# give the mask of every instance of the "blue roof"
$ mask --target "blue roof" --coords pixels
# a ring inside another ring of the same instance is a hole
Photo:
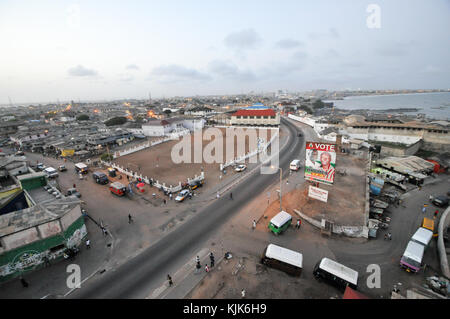
[[[266,106],[261,103],[256,103],[251,106],[247,107],[247,109],[268,109],[271,107]]]

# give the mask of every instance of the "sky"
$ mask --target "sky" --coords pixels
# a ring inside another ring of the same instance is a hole
[[[348,89],[450,89],[450,0],[405,0],[385,1],[343,0],[289,1],[249,0],[205,1],[201,0],[129,1],[45,1],[1,0],[0,5],[0,104],[35,102],[106,100],[114,99],[183,96],[237,94],[253,92],[271,92],[282,89],[294,92],[315,89],[343,90]]]

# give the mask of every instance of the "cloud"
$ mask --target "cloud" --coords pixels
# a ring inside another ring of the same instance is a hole
[[[256,49],[262,40],[258,33],[253,29],[246,29],[241,31],[231,33],[225,37],[224,42],[226,46],[232,49],[239,50]]]
[[[165,65],[156,67],[151,71],[150,76],[156,78],[161,82],[172,82],[187,81],[191,80],[200,81],[210,80],[212,78],[207,74],[206,74],[194,69],[185,67],[180,65],[173,64],[171,65]]]
[[[327,32],[323,33],[318,33],[312,32],[314,33],[309,33],[309,38],[316,40],[322,38],[329,38],[336,39],[340,37],[339,32],[333,27],[331,28],[329,28]]]
[[[286,49],[292,49],[305,45],[301,42],[293,39],[287,38],[285,39],[283,39],[277,42],[275,45],[277,48]]]
[[[380,47],[376,49],[376,53],[381,56],[386,57],[403,57],[408,55],[409,54],[409,50],[413,49],[415,46],[415,42],[411,40],[412,41],[406,42],[396,42],[385,44]]]
[[[129,82],[134,80],[134,77],[132,75],[128,74],[119,74],[119,81],[124,82]]]
[[[71,76],[78,77],[82,77],[97,76],[98,74],[96,70],[86,68],[81,65],[76,65],[78,66],[73,67],[68,70],[68,74]]]
[[[230,62],[221,60],[212,60],[208,65],[208,70],[212,73],[224,78],[232,79],[240,81],[247,81],[254,80],[256,77],[254,73],[248,70],[243,71],[239,69],[236,65]]]
[[[131,70],[139,70],[139,67],[135,64],[130,64],[126,66],[126,69]]]

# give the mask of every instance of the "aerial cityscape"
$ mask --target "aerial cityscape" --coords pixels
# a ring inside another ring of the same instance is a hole
[[[201,304],[202,300],[233,300],[253,306],[245,314],[263,315],[274,300],[325,299],[448,299],[450,295],[450,175],[450,33],[450,2],[441,0],[428,3],[417,1],[342,1],[228,2],[185,1],[112,3],[104,1],[0,2],[0,32],[3,48],[0,69],[0,299],[137,299],[182,301],[180,314],[201,314],[216,317],[227,310]],[[234,307],[225,315],[236,316]]]

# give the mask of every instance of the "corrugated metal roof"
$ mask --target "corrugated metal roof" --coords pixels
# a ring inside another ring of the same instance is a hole
[[[276,112],[274,110],[270,109],[260,109],[262,110],[256,109],[249,109],[245,110],[239,110],[231,115],[234,116],[259,116],[257,117],[266,116],[275,116],[276,114]]]

